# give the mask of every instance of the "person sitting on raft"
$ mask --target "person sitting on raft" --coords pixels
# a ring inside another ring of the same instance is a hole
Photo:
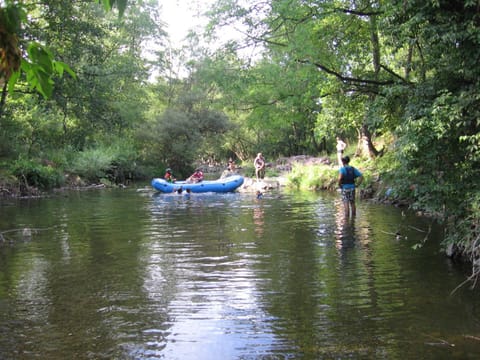
[[[202,172],[200,168],[197,168],[193,174],[185,181],[188,183],[196,183],[201,182],[204,178],[203,172]]]
[[[235,167],[236,167],[234,160],[231,158],[229,158],[228,165],[227,167],[228,171],[233,172],[235,171]]]
[[[167,168],[165,173],[164,178],[167,182],[171,183],[175,182],[176,179],[173,176],[172,170],[169,168]]]

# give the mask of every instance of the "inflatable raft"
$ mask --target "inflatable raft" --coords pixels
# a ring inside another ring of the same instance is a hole
[[[151,184],[154,189],[163,193],[172,193],[177,191],[181,188],[183,192],[188,189],[193,193],[200,193],[209,192],[222,193],[233,192],[245,182],[243,177],[239,175],[234,175],[225,178],[214,180],[204,180],[198,183],[188,183],[184,181],[178,181],[171,183],[161,178],[154,178],[151,183]]]

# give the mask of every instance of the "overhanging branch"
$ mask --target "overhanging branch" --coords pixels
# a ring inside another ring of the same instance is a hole
[[[359,84],[365,84],[381,86],[390,85],[396,83],[392,80],[387,80],[383,81],[367,79],[361,79],[342,75],[341,73],[337,72],[320,63],[312,62],[309,60],[302,60],[298,59],[297,62],[304,64],[308,64],[313,65],[319,69],[329,74],[334,76],[338,79],[343,82]]]
[[[326,66],[320,63],[314,62],[307,60],[297,60],[297,62],[304,64],[308,64],[313,65],[319,69],[329,74],[334,76],[341,81],[350,83],[355,84],[366,84],[380,86],[391,85],[395,84],[395,80],[386,80],[382,81],[362,78],[357,78],[346,76],[338,72],[333,70]],[[406,84],[413,84],[384,65],[380,65],[381,68],[394,77],[402,82]]]

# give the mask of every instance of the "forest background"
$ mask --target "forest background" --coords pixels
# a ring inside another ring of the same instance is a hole
[[[187,44],[180,48],[171,47],[156,0],[40,1],[0,0],[0,186],[3,192],[52,189],[70,183],[94,183],[106,179],[116,183],[162,175],[165,168],[171,166],[179,177],[185,177],[199,161],[209,159],[224,163],[229,157],[247,165],[260,150],[269,159],[298,155],[329,156],[335,152],[335,136],[346,139],[355,163],[372,179],[387,185],[379,188],[391,197],[408,202],[411,207],[433,214],[446,225],[445,248],[471,258],[474,276],[479,273],[480,209],[480,61],[480,3],[476,0],[285,0],[265,1],[217,0],[205,15],[210,20],[202,32],[189,32]],[[219,43],[219,33],[232,26],[243,32],[243,38],[212,47],[203,44]],[[311,178],[312,167],[296,169],[297,178]],[[336,171],[324,170],[334,178]]]

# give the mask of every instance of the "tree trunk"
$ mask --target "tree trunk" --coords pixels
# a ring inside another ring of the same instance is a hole
[[[375,147],[372,141],[372,136],[368,127],[368,120],[366,116],[361,127],[358,131],[358,143],[356,153],[357,156],[365,157],[369,159],[375,158],[379,153]],[[374,79],[378,81],[380,69],[380,45],[377,26],[376,15],[372,15],[370,18],[371,40],[372,50],[372,56],[374,71]],[[370,94],[370,101],[373,103],[375,99],[375,93]]]
[[[370,132],[366,124],[363,124],[361,128],[357,130],[358,136],[358,142],[356,151],[355,155],[360,157],[364,157],[370,159],[372,159],[378,156],[379,152],[375,147],[372,141],[372,137]]]

